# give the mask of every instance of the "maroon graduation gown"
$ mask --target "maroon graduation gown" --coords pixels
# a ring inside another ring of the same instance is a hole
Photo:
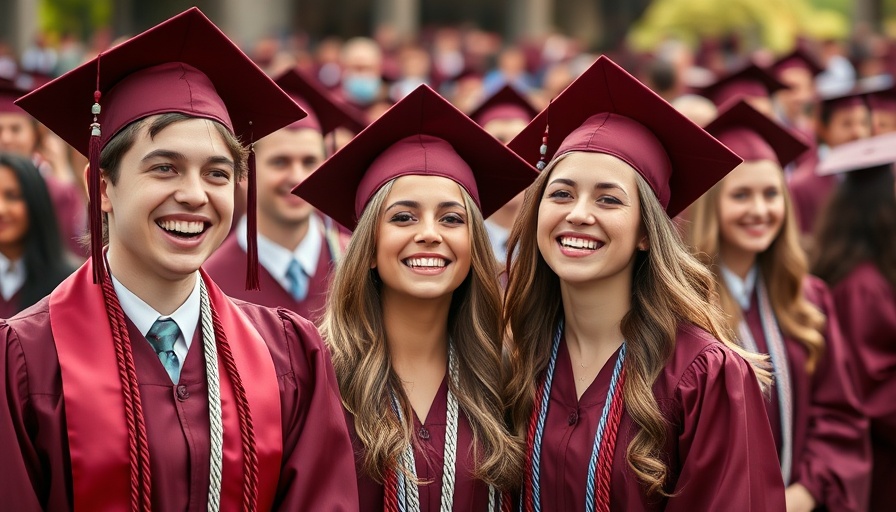
[[[274,508],[285,510],[357,510],[356,490],[349,477],[353,471],[351,447],[328,354],[313,324],[282,308],[275,310],[237,301],[237,305],[264,339],[270,352],[278,378],[282,421],[283,455]],[[72,510],[72,478],[59,363],[49,321],[48,299],[44,299],[14,318],[0,324],[0,364],[6,374],[0,385],[0,461],[0,502],[5,510]],[[173,385],[153,350],[132,324],[128,324],[149,438],[154,510],[206,510],[209,479],[208,405],[203,351],[199,328],[188,353],[178,385]]]
[[[224,292],[232,297],[269,307],[283,307],[317,323],[323,313],[326,302],[328,287],[333,267],[333,259],[326,239],[322,239],[321,250],[314,276],[310,276],[308,294],[304,301],[297,301],[260,263],[258,269],[260,290],[245,290],[246,252],[240,247],[235,234],[231,234],[217,251],[208,259],[203,268]]]
[[[859,265],[832,289],[836,309],[844,335],[853,350],[858,368],[857,387],[862,408],[870,421],[870,433],[872,448],[872,477],[870,511],[892,511],[896,505],[896,291],[871,262],[866,262]]]
[[[50,175],[44,175],[45,180],[57,221],[60,235],[66,249],[75,255],[83,259],[89,256],[87,248],[80,243],[79,239],[87,231],[87,209],[86,200],[78,189],[78,184],[73,182],[69,183],[62,182]]]
[[[443,458],[447,417],[447,377],[443,381],[433,401],[426,419],[422,424],[414,413],[414,453],[417,476],[423,482],[418,486],[421,512],[436,512],[440,510],[443,467]],[[473,478],[472,471],[474,464],[472,449],[472,430],[462,408],[458,416],[458,449],[455,479],[454,503],[453,510],[457,512],[485,512],[488,508],[489,485]],[[383,512],[384,486],[361,472],[364,449],[354,430],[354,417],[346,411],[346,416],[354,447],[357,467],[358,490],[360,499],[360,510],[364,512]]]
[[[8,301],[0,297],[0,319],[10,318],[16,314],[21,310],[20,305],[20,292],[16,292]]]
[[[627,462],[626,451],[638,428],[627,413],[623,413],[614,454],[610,493],[610,508],[614,511],[785,511],[784,488],[762,394],[753,371],[743,359],[705,332],[691,325],[684,325],[679,328],[674,351],[653,386],[654,395],[667,422],[666,441],[662,454],[670,470],[666,492],[675,493],[675,497],[648,496]],[[611,357],[578,401],[570,358],[565,341],[560,344],[543,439],[541,461],[541,500],[543,511],[584,511],[588,465],[598,424],[616,359]]]
[[[814,172],[819,162],[816,151],[815,158],[809,159],[801,164],[794,173],[788,185],[801,233],[806,234],[812,234],[816,223],[824,209],[829,198],[837,185],[837,177],[833,175],[825,176],[819,176]]]
[[[828,319],[824,331],[825,347],[812,375],[807,372],[808,351],[800,341],[785,336],[784,341],[793,395],[793,438],[792,442],[793,460],[791,483],[800,483],[806,487],[820,506],[825,505],[829,511],[866,511],[870,481],[870,456],[868,442],[868,423],[861,411],[853,383],[854,362],[841,333],[831,295],[825,284],[811,275],[804,282],[804,293],[810,302],[820,309]],[[750,307],[744,315],[760,353],[768,353],[768,346],[763,330],[755,292]],[[773,388],[766,406],[779,452],[781,447],[781,419],[777,392]]]

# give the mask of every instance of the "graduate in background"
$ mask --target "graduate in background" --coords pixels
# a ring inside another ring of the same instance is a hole
[[[74,270],[64,249],[46,184],[31,161],[19,156],[0,152],[0,318],[8,318],[37,302],[48,294]]]
[[[233,186],[245,169],[246,151],[239,138],[249,143],[302,117],[305,113],[195,7],[123,43],[19,100],[20,105],[91,159],[87,170],[91,199],[91,259],[43,300],[0,325],[0,364],[6,376],[0,385],[0,502],[11,510],[357,510],[355,487],[343,477],[352,472],[352,452],[327,352],[313,324],[291,312],[248,304],[227,298],[199,268],[228,233],[233,206]],[[254,171],[249,164],[250,190]]]
[[[536,171],[427,86],[418,87],[326,162],[295,191],[354,233],[345,255],[337,268],[321,330],[330,349],[355,442],[362,511],[499,511],[510,505],[507,492],[520,483],[522,450],[505,426],[501,368],[500,295],[496,266],[482,218],[496,210],[535,179]]]
[[[697,93],[711,100],[718,108],[736,99],[743,99],[764,114],[770,117],[775,117],[772,95],[779,91],[788,87],[780,81],[768,71],[751,62],[720,78],[713,83],[698,90]]]
[[[872,478],[869,510],[875,512],[890,511],[896,501],[896,354],[896,182],[893,165],[896,160],[896,134],[886,134],[844,145],[834,150],[819,169],[822,174],[839,173],[843,176],[819,222],[812,271],[830,285],[843,333],[854,353],[858,377],[857,389],[862,409],[869,419],[872,454]]]
[[[505,144],[519,134],[538,112],[525,97],[508,84],[483,102],[471,112],[469,117],[490,134]],[[496,260],[502,265],[506,258],[507,243],[510,231],[522,203],[523,193],[521,192],[485,220],[485,224]]]
[[[316,322],[323,312],[332,268],[343,252],[349,236],[338,229],[333,221],[321,215],[307,202],[291,193],[292,189],[313,173],[326,157],[325,138],[341,126],[357,133],[365,127],[362,114],[349,107],[335,103],[329,93],[295,70],[289,70],[274,81],[307,112],[308,116],[257,141],[254,145],[257,169],[257,217],[260,290],[246,290],[244,275],[234,269],[245,267],[248,247],[246,217],[241,218],[236,229],[203,267],[226,294],[240,299],[270,307],[282,306]]]
[[[725,313],[740,345],[747,350],[770,355],[776,382],[767,405],[785,483],[788,512],[810,511],[822,506],[828,510],[860,512],[867,510],[870,469],[867,422],[860,410],[854,384],[854,364],[851,352],[840,330],[829,289],[821,280],[808,274],[808,260],[799,245],[799,235],[784,179],[783,168],[809,148],[786,129],[741,101],[730,105],[705,129],[745,161],[701,197],[691,208],[690,240],[696,256],[711,268]]]
[[[39,123],[13,101],[30,92],[0,78],[0,151],[29,158],[40,171],[50,195],[57,221],[58,230],[65,247],[72,254],[82,258],[87,256],[85,248],[81,245],[80,239],[87,227],[83,184],[75,179],[66,151],[68,147],[55,135],[50,133],[41,138]]]
[[[880,135],[896,131],[896,83],[894,85],[886,89],[869,93],[867,103],[871,113],[872,131],[872,135]]]
[[[773,102],[776,114],[775,118],[786,127],[810,139],[814,137],[813,123],[817,97],[815,86],[815,77],[824,71],[819,61],[808,48],[797,46],[794,50],[778,58],[769,68],[769,72],[786,87],[776,92],[773,96]]]
[[[871,136],[871,116],[866,100],[866,91],[856,90],[847,94],[827,97],[820,100],[815,126],[817,142],[815,155],[809,154],[794,171],[788,187],[792,197],[794,210],[802,234],[811,239],[815,224],[837,182],[836,176],[820,176],[816,174],[817,167],[826,157],[830,150],[842,144]],[[809,240],[804,242],[804,248],[811,249],[813,243]]]
[[[687,250],[670,220],[742,160],[606,57],[601,57],[509,144],[528,161],[548,164],[529,190],[511,236],[511,261],[505,304],[505,321],[513,335],[511,358],[511,415],[516,433],[527,440],[526,471],[522,497],[522,510],[677,510],[783,511],[785,494],[759,381],[769,384],[770,374],[754,367],[762,358],[746,353],[729,340],[721,311],[713,304],[712,275]]]

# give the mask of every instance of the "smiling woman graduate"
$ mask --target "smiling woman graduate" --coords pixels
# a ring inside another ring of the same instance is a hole
[[[670,220],[739,163],[740,159],[610,60],[602,57],[553,101],[509,146],[531,162],[540,158],[548,164],[528,191],[512,234],[504,319],[512,332],[512,417],[516,433],[527,440],[527,457],[521,509],[532,510],[708,510],[783,511],[783,485],[757,374],[768,383],[769,373],[756,369],[743,358],[757,359],[730,342],[721,312],[713,303],[712,275],[685,248]]]
[[[238,138],[250,142],[302,117],[303,112],[199,11],[193,8],[108,51],[20,100],[21,106],[89,158],[92,258],[47,298],[0,325],[0,363],[6,375],[0,385],[0,502],[10,510],[340,510],[356,510],[355,489],[341,477],[352,472],[351,447],[327,353],[313,325],[293,313],[232,301],[199,269],[229,231],[235,182],[244,172],[246,153]]]
[[[690,238],[697,256],[711,268],[725,312],[741,346],[750,351],[770,354],[776,381],[767,405],[784,477],[789,511],[812,510],[819,506],[838,511],[862,511],[867,509],[870,465],[866,420],[860,411],[851,371],[855,366],[848,345],[842,336],[830,291],[822,281],[808,274],[808,260],[799,245],[798,229],[782,168],[809,148],[793,134],[741,100],[728,108],[705,129],[746,160],[695,203],[691,210]]]
[[[421,86],[393,107],[323,165],[296,189],[297,193],[355,233],[335,274],[321,330],[333,354],[334,365],[354,436],[362,511],[496,511],[511,504],[501,493],[518,485],[522,450],[505,426],[501,368],[500,295],[497,270],[482,220],[531,183],[537,174],[531,167],[426,86]]]

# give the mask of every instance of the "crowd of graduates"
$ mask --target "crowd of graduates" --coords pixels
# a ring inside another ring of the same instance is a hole
[[[800,40],[784,55],[741,48],[736,40],[705,42],[697,50],[670,40],[646,56],[621,50],[598,57],[560,34],[512,47],[475,28],[444,27],[407,42],[384,28],[373,39],[263,40],[246,55],[195,8],[106,50],[79,52],[69,40],[65,60],[43,45],[17,60],[0,53],[0,298],[3,379],[0,383],[0,500],[16,510],[532,510],[605,510],[884,511],[896,500],[896,86],[887,40],[868,37],[850,42]]]

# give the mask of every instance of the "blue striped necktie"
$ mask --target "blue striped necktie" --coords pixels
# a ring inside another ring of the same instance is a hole
[[[160,318],[151,327],[146,337],[152,347],[157,354],[162,364],[171,378],[172,382],[176,384],[179,380],[180,368],[179,360],[173,349],[176,340],[180,331],[178,326],[173,320]]]

